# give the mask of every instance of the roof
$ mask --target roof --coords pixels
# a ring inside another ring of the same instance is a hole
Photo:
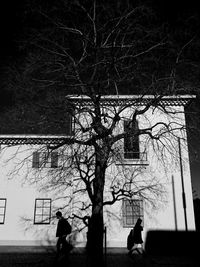
[[[0,144],[5,145],[20,145],[24,144],[35,145],[40,145],[45,144],[47,145],[64,144],[67,136],[61,135],[43,135],[45,134],[31,135],[18,134],[5,135],[1,134],[0,137]],[[120,105],[129,104],[137,106],[140,105],[145,105],[149,101],[155,99],[155,96],[149,95],[142,96],[138,95],[106,95],[108,96],[103,96],[101,100],[102,100],[105,105]],[[195,99],[195,95],[180,95],[178,96],[163,96],[160,101],[162,105],[163,104],[167,106],[186,106],[191,100]],[[89,105],[92,104],[90,98],[86,96],[77,96],[71,95],[66,97],[78,104],[81,101],[85,102]]]

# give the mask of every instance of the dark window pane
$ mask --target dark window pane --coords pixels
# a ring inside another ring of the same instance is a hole
[[[138,124],[136,121],[134,125],[132,125],[134,124],[129,122],[131,121],[124,121],[124,131],[130,131],[132,128],[132,133],[127,134],[124,139],[124,158],[127,159],[139,159],[140,155],[139,150],[139,136],[135,136],[134,133],[135,130],[138,129]]]
[[[51,168],[57,168],[58,166],[58,152],[52,152],[51,155]]]
[[[32,165],[33,168],[39,168],[39,152],[33,152],[33,156]]]

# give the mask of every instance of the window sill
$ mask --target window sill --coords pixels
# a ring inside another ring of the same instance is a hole
[[[47,165],[43,165],[45,166],[33,167],[31,168],[37,170],[46,169],[57,169],[61,168],[61,166],[53,167]]]
[[[41,222],[37,222],[39,223],[34,222],[34,225],[50,225],[50,222],[43,223]]]
[[[123,228],[132,228],[136,225],[132,224],[134,225],[123,225]]]
[[[119,161],[116,162],[116,165],[139,165],[148,166],[149,164],[148,160],[136,159],[123,159],[121,162]]]

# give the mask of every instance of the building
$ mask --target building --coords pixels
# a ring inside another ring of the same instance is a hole
[[[179,96],[163,97],[158,107],[152,105],[137,117],[135,125],[130,125],[129,121],[134,109],[144,109],[148,102],[152,100],[153,96],[140,97],[136,96],[108,96],[103,98],[103,108],[108,115],[112,116],[114,110],[126,105],[121,114],[121,118],[113,134],[118,134],[128,127],[139,129],[150,129],[149,134],[141,134],[137,137],[127,136],[115,143],[106,173],[106,179],[104,196],[106,204],[104,210],[104,220],[107,231],[107,246],[126,246],[126,239],[130,230],[134,225],[138,217],[142,218],[144,227],[143,236],[144,241],[147,232],[152,229],[169,230],[195,230],[190,170],[185,122],[184,106],[191,102],[192,96]],[[73,145],[65,145],[51,151],[52,146],[60,144],[65,140],[66,136],[57,135],[21,135],[17,133],[14,135],[0,135],[1,146],[0,163],[1,168],[0,181],[0,245],[51,245],[55,243],[55,234],[56,222],[54,215],[56,210],[61,209],[71,219],[75,213],[79,216],[85,211],[88,204],[86,196],[82,189],[79,174],[70,167],[74,164],[75,157],[70,157],[75,149]],[[84,246],[86,238],[86,228],[79,232],[81,226],[77,222],[77,218],[70,220],[76,235],[77,246]],[[113,205],[109,205],[111,191],[123,188],[126,191],[128,187],[132,193],[131,201],[122,195]],[[83,126],[91,123],[87,111],[77,115]],[[90,106],[88,98],[71,97],[77,106],[84,101],[84,106]],[[75,121],[69,120],[70,125],[74,127],[71,133],[79,135],[80,127]],[[80,147],[79,159],[85,155]],[[158,137],[152,140],[151,135]],[[186,200],[183,204],[183,194]],[[84,151],[90,155],[91,151]],[[105,121],[105,125],[110,122]]]

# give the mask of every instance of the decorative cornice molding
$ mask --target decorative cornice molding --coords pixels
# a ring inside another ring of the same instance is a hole
[[[101,99],[102,103],[106,106],[117,106],[126,105],[141,106],[145,105],[151,101],[155,99],[160,97],[160,96],[147,95],[143,96],[137,95],[118,95],[120,96],[114,95],[109,95],[107,96],[103,96]],[[185,106],[197,97],[193,95],[179,95],[177,96],[165,96],[161,97],[160,101],[159,100],[160,105],[169,106]],[[66,96],[69,100],[73,101],[74,104],[79,105],[81,104],[79,103],[85,103],[90,106],[90,105],[94,105],[93,104],[90,98],[86,96],[76,96],[70,95],[72,96]]]
[[[67,139],[70,137],[68,136],[43,135],[0,135],[0,145],[6,145],[10,146],[17,145],[52,145],[67,144]],[[121,95],[117,96],[112,94],[111,96],[104,96],[102,99],[104,105],[110,106],[115,105],[113,106],[120,105],[131,105],[135,106],[144,105],[155,98],[155,96],[148,95],[144,96],[134,95]],[[160,105],[169,106],[185,106],[196,97],[193,95],[181,95],[179,96],[163,96],[160,101]],[[92,105],[91,98],[84,96],[75,96],[67,96],[67,98],[71,100],[78,105],[78,104],[82,103],[86,103],[88,105]]]
[[[0,135],[0,144],[3,145],[13,146],[14,145],[55,145],[64,144],[66,140],[66,137],[52,136],[33,136],[15,135]]]

